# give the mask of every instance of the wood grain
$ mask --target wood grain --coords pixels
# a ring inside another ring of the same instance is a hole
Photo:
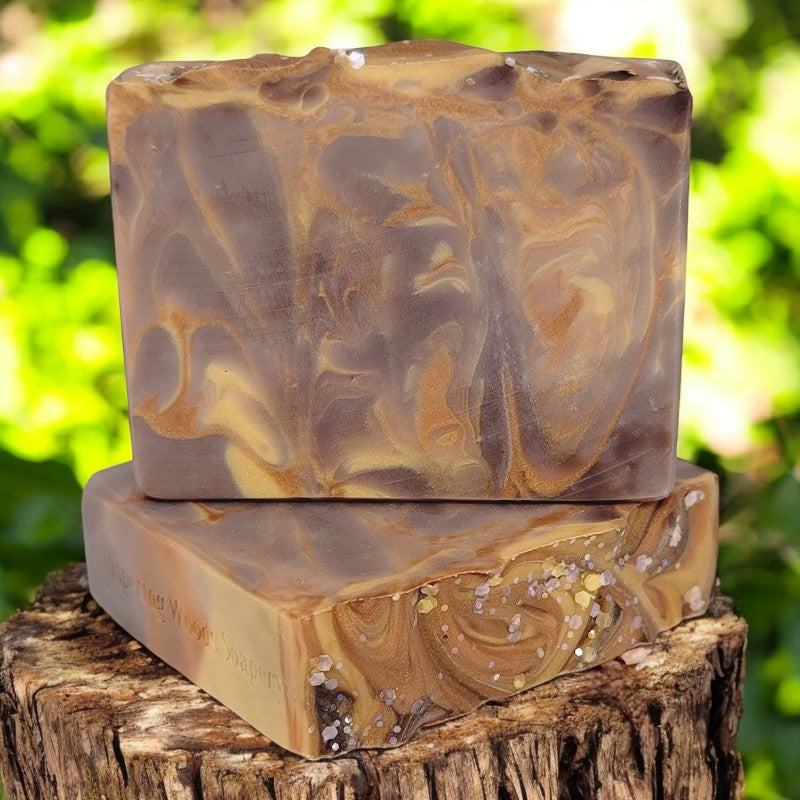
[[[741,687],[746,625],[732,613],[729,601],[717,597],[706,616],[686,622],[641,650],[592,670],[559,679],[441,726],[422,731],[414,742],[390,751],[363,750],[334,760],[312,763],[275,747],[238,718],[142,649],[102,613],[87,593],[84,567],[77,565],[50,578],[31,607],[20,612],[0,628],[0,769],[10,800],[132,800],[138,798],[177,800],[506,800],[735,800],[741,797],[742,771],[735,744],[741,705]]]

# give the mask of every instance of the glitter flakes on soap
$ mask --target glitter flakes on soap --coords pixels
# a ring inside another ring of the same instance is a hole
[[[684,594],[683,598],[685,602],[693,612],[699,612],[705,608],[706,604],[699,586],[695,585]]]
[[[644,554],[640,554],[637,558],[635,563],[635,567],[637,572],[644,573],[653,562],[652,558]]]
[[[364,54],[358,51],[351,51],[348,55],[348,59],[351,66],[356,69],[360,69],[365,65],[366,59]]]
[[[687,493],[684,499],[684,505],[687,510],[700,502],[706,497],[703,491],[699,489],[693,489]]]
[[[323,673],[329,671],[333,665],[333,661],[330,656],[326,655],[322,655],[318,657],[316,664],[316,670]]]
[[[642,601],[641,589],[664,569],[680,568],[679,555],[691,532],[683,506],[696,500],[690,491],[677,497],[678,513],[665,523],[659,539],[626,540],[621,526],[610,526],[600,533],[557,541],[555,550],[516,551],[504,554],[504,562],[487,571],[447,576],[384,596],[390,620],[407,617],[409,630],[420,630],[426,642],[436,642],[430,652],[433,686],[425,685],[431,696],[423,698],[406,695],[410,685],[404,677],[395,687],[385,683],[395,677],[382,666],[383,686],[375,686],[366,672],[370,692],[353,706],[363,718],[360,725],[339,709],[336,718],[318,718],[318,730],[333,738],[324,739],[326,753],[348,752],[356,741],[366,746],[393,746],[405,743],[419,725],[413,720],[422,716],[426,707],[454,708],[452,697],[468,679],[481,681],[489,696],[498,698],[527,689],[553,673],[582,670],[649,639],[659,623]],[[325,653],[310,659],[309,683],[317,690],[335,693],[340,684],[348,684],[334,658]],[[707,602],[699,585],[681,595],[687,611],[702,612]],[[368,659],[379,656],[371,644],[385,638],[380,631],[362,633],[357,623],[352,637],[358,647],[370,642]],[[541,628],[541,615],[553,615],[558,624],[554,629]],[[423,688],[412,680],[415,693]],[[420,654],[420,668],[427,657]]]
[[[391,707],[395,700],[397,696],[395,689],[388,688],[380,692],[380,698],[387,706]]]

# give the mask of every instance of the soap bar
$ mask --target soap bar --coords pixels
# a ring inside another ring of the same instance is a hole
[[[150,64],[128,70],[111,84],[107,98],[112,194],[134,456],[139,485],[151,497],[174,499],[334,497],[402,499],[560,499],[609,501],[664,497],[673,486],[683,304],[690,100],[679,66],[672,62],[529,52],[509,55],[443,42],[412,42],[344,52],[318,48],[302,59],[267,55],[241,61]]]
[[[688,617],[704,613],[713,588],[718,537],[716,477],[680,461],[676,486],[665,500],[623,504],[437,503],[326,501],[159,502],[145,498],[137,488],[130,463],[94,475],[84,493],[83,516],[90,589],[97,602],[135,638],[281,746],[313,759],[364,747],[390,747],[408,740],[420,726],[456,716],[563,674],[603,663]]]

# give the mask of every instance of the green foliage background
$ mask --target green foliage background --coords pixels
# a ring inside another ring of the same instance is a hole
[[[400,38],[449,38],[496,49],[558,49],[574,42],[590,52],[684,58],[695,101],[689,268],[680,453],[720,472],[723,488],[720,578],[751,626],[744,718],[740,740],[747,767],[748,799],[800,798],[800,199],[800,104],[792,99],[800,83],[800,6],[793,0],[668,0],[658,3],[575,0],[426,0],[208,0],[202,2],[147,0],[0,0],[0,620],[28,601],[47,572],[81,556],[79,491],[92,472],[130,457],[116,291],[104,122],[104,86],[125,67],[151,60],[243,56],[266,51],[301,54],[317,44],[362,46]]]

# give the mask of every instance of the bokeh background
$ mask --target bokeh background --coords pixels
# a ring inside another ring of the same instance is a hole
[[[263,51],[299,55],[319,44],[353,48],[401,38],[446,38],[500,50],[545,49],[677,59],[683,64],[695,98],[686,327],[680,453],[719,472],[723,488],[720,580],[750,624],[745,706],[740,739],[747,772],[747,799],[800,798],[800,4],[795,0],[209,0],[0,0],[0,621],[29,600],[46,573],[82,556],[79,511],[80,488],[94,471],[130,457],[114,263],[104,116],[104,86],[124,68],[143,61],[240,57]]]

